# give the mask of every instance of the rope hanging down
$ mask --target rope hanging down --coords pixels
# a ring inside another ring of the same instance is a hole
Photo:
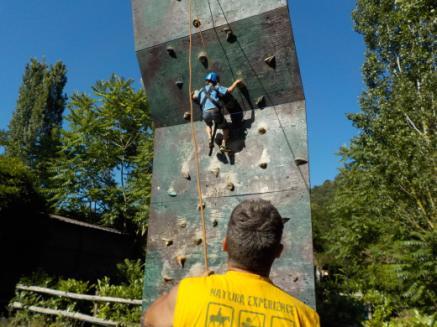
[[[189,17],[188,23],[189,29],[189,52],[188,56],[189,74],[189,93],[190,115],[191,116],[190,121],[192,137],[192,142],[194,150],[195,157],[196,177],[196,186],[198,197],[198,206],[200,213],[200,217],[202,230],[203,246],[204,264],[205,272],[208,273],[209,271],[208,258],[208,245],[206,231],[206,224],[202,191],[200,180],[200,167],[198,149],[198,145],[194,123],[192,91],[192,24],[191,26],[192,18],[192,0],[188,0],[188,7]]]

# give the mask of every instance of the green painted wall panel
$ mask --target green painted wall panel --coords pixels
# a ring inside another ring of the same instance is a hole
[[[243,78],[247,87],[247,98],[242,93],[236,92],[235,96],[242,108],[246,110],[256,107],[256,100],[261,96],[266,96],[266,106],[303,100],[304,98],[296,53],[289,26],[287,7],[279,9],[233,23],[232,28],[237,38],[233,43],[227,42],[223,27],[203,32],[203,44],[199,33],[193,36],[193,88],[201,88],[204,84],[203,80],[208,71],[213,70],[220,74],[223,85],[229,85],[237,78]],[[183,116],[184,112],[189,111],[189,101],[188,38],[182,38],[154,47],[139,51],[138,55],[144,84],[149,95],[154,122],[160,127],[184,123]],[[197,58],[202,51],[206,51],[208,55],[208,68],[204,67]],[[276,56],[276,67],[272,68],[265,63],[264,59],[272,55]],[[169,45],[175,49],[176,58],[169,56],[166,49]],[[184,82],[182,89],[178,88],[175,83],[178,79]],[[196,106],[196,120],[199,119],[198,110]]]
[[[188,0],[132,0],[136,50],[140,50],[175,39],[187,36],[189,32],[188,23]],[[257,15],[264,12],[286,6],[286,0],[240,0],[237,7],[234,1],[224,0],[192,0],[193,17],[199,18],[202,22],[202,29],[204,30],[226,24],[226,20],[230,23]]]
[[[255,191],[276,192],[293,187],[306,189],[306,172],[302,166],[295,166],[294,156],[307,160],[305,141],[306,130],[304,102],[295,103],[255,110],[250,128],[233,128],[230,146],[234,151],[234,164],[231,164],[229,156],[224,156],[217,152],[217,145],[212,156],[208,156],[208,146],[203,122],[195,123],[198,137],[201,168],[201,179],[204,190],[204,195],[213,197],[252,193]],[[195,166],[190,127],[185,124],[157,129],[155,137],[157,141],[154,162],[153,191],[153,202],[168,202],[179,201],[197,198],[195,186]],[[236,189],[232,192],[226,189],[227,182],[235,183]],[[258,164],[264,161],[268,163],[267,169],[261,169]],[[183,177],[183,172],[189,172],[192,179],[188,180]],[[264,135],[260,135],[258,130],[262,127],[268,130]],[[217,168],[221,169],[219,177],[215,177],[213,172]],[[251,112],[246,112],[245,117],[251,121]],[[177,193],[175,197],[169,196],[169,191]],[[172,139],[179,142],[167,142]]]

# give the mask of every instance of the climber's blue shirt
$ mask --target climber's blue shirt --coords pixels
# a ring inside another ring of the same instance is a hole
[[[194,94],[194,97],[198,100],[201,105],[201,111],[205,111],[216,108],[216,105],[210,100],[206,98],[206,92],[209,92],[211,99],[212,99],[218,103],[220,103],[220,97],[221,97],[227,94],[228,90],[227,88],[218,84],[216,86],[215,85],[213,90],[209,90],[211,89],[211,85],[209,84],[200,90],[196,90]]]

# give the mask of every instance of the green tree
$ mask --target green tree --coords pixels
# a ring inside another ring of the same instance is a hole
[[[336,181],[337,188],[332,211],[336,227],[329,233],[330,251],[343,268],[338,276],[343,283],[344,289],[352,294],[361,294],[363,299],[372,309],[373,315],[369,325],[376,326],[407,309],[416,307],[421,313],[430,314],[437,312],[437,269],[435,263],[437,251],[437,234],[435,228],[437,216],[435,204],[436,194],[436,105],[435,101],[437,86],[435,46],[435,2],[424,0],[358,0],[353,16],[356,30],[363,35],[367,47],[363,73],[366,88],[360,99],[361,113],[348,115],[353,123],[361,132],[352,140],[350,146],[340,149],[345,165]]]
[[[362,303],[357,299],[343,292],[341,279],[337,279],[338,274],[341,273],[341,266],[337,261],[335,256],[330,251],[330,244],[326,236],[334,229],[338,227],[335,224],[335,217],[330,209],[335,196],[336,188],[336,180],[333,181],[327,180],[322,185],[311,188],[311,211],[313,226],[313,233],[315,262],[317,274],[316,283],[316,287],[317,309],[324,327],[344,327],[356,325],[365,318],[365,309]]]
[[[54,187],[50,190],[54,204],[59,210],[79,215],[88,220],[117,227],[126,230],[132,222],[136,225],[144,225],[147,215],[145,204],[149,196],[150,189],[152,129],[147,99],[143,90],[135,91],[132,87],[132,81],[113,75],[110,80],[97,82],[93,88],[94,97],[81,93],[74,94],[71,99],[70,112],[67,118],[69,129],[63,132],[62,144],[58,159],[52,163],[52,180]],[[140,185],[144,188],[140,191],[136,185]]]
[[[60,133],[62,126],[62,117],[65,107],[66,99],[63,90],[67,81],[66,74],[66,67],[62,62],[58,62],[50,66],[33,58],[26,66],[21,87],[20,88],[15,112],[9,125],[8,136],[6,143],[6,154],[19,158],[34,170],[39,178],[40,184],[47,186],[47,169],[48,161],[53,158],[56,154],[59,143]]]
[[[44,236],[44,232],[41,227],[46,217],[44,213],[46,210],[45,202],[35,189],[34,184],[35,179],[32,175],[30,169],[18,159],[0,155],[0,256],[2,259],[2,269],[0,269],[0,308],[4,308],[4,302],[14,291],[14,284],[22,274],[28,272],[35,262],[36,256],[30,257],[29,255],[35,247],[35,244],[39,244],[40,238]]]
[[[326,180],[322,185],[311,188],[311,212],[313,224],[313,230],[314,248],[317,255],[321,256],[325,252],[326,248],[324,237],[332,228],[332,222],[333,218],[331,212],[329,211],[329,207],[334,198],[335,192],[335,181]],[[323,260],[320,256],[318,259]]]

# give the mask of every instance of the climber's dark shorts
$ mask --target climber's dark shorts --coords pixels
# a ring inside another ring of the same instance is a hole
[[[208,126],[212,126],[214,121],[218,129],[224,129],[228,127],[228,124],[225,118],[220,109],[215,108],[213,109],[207,110],[203,112],[203,119]]]

